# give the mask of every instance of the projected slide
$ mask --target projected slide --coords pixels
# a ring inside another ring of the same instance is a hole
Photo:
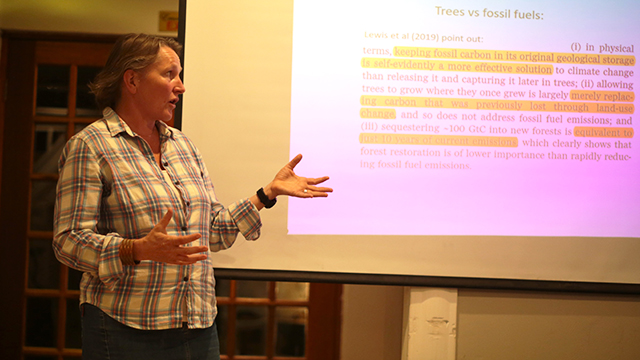
[[[288,234],[399,235],[459,235],[640,237],[640,147],[634,132],[639,120],[635,115],[636,41],[640,32],[637,7],[620,1],[610,3],[549,1],[529,2],[478,1],[440,2],[399,0],[394,2],[294,2],[290,155],[301,153],[330,176],[335,193],[323,201],[289,200]]]

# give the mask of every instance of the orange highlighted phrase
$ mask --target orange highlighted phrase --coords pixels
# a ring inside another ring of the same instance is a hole
[[[625,128],[595,127],[574,127],[573,133],[575,137],[584,137],[607,138],[633,138],[634,134],[634,129],[629,127]]]
[[[561,112],[576,113],[596,113],[619,114],[633,114],[635,109],[633,104],[588,103],[550,101],[494,100],[484,99],[448,98],[411,97],[362,95],[360,98],[360,105],[367,106],[404,107],[433,108],[467,109],[472,110],[483,110],[532,111]]]
[[[470,72],[493,73],[516,74],[539,75],[553,75],[553,65],[523,64],[484,62],[443,61],[433,60],[416,60],[404,59],[382,58],[362,58],[361,63],[362,68],[392,69],[397,70],[416,70],[439,71]]]
[[[601,91],[579,90],[570,90],[570,100],[589,101],[595,101],[618,102],[635,102],[635,96],[634,92],[620,91]]]
[[[585,54],[524,51],[486,50],[468,49],[443,48],[421,47],[411,47],[397,46],[393,48],[393,53],[394,57],[416,58],[439,59],[474,60],[493,61],[515,61],[519,62],[585,64],[623,66],[634,66],[636,61],[635,56],[629,55]]]
[[[518,147],[518,137],[478,136],[439,135],[404,134],[372,133],[360,133],[359,140],[361,144],[384,144],[407,145],[429,145],[452,146],[465,146],[488,147]]]
[[[362,108],[360,111],[360,118],[367,119],[396,119],[396,113],[395,109],[377,108]]]

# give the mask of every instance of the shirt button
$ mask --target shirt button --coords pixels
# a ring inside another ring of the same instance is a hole
[[[181,231],[186,231],[189,229],[185,226],[184,225],[181,229],[183,230]]]
[[[186,204],[186,206],[190,206],[190,202],[187,201]]]
[[[174,183],[175,185],[179,185],[180,183],[180,182],[176,180]]]
[[[187,282],[189,279],[188,275],[187,277],[186,275],[183,279],[183,281]]]

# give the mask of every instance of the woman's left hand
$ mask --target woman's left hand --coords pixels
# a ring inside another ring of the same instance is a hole
[[[281,195],[285,195],[302,198],[327,197],[329,193],[334,189],[327,187],[320,187],[315,186],[322,183],[330,178],[327,176],[316,178],[308,178],[299,176],[295,174],[294,169],[301,160],[303,155],[299,154],[277,173],[273,181],[264,188],[266,194],[271,198]]]

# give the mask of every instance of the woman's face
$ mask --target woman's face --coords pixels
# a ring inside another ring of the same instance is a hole
[[[160,120],[167,121],[171,120],[174,110],[179,99],[178,95],[184,93],[186,89],[179,76],[182,70],[179,58],[175,51],[168,47],[162,47],[159,51],[156,61],[143,70],[139,72],[140,79],[138,89],[136,96],[136,105],[142,114],[149,120]]]

